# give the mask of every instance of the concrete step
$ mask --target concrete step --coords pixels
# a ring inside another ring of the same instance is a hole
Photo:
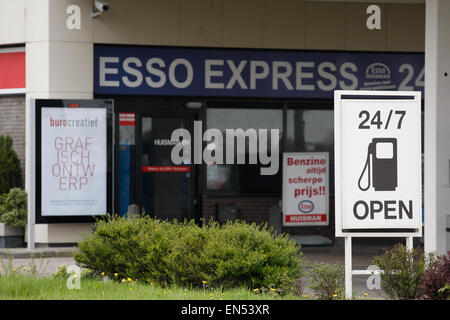
[[[4,248],[0,249],[0,257],[5,258],[9,257],[17,259],[18,258],[41,258],[64,257],[72,257],[72,253],[76,247],[40,247],[35,249],[21,248]]]

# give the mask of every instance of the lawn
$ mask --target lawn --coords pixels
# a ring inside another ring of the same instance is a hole
[[[282,299],[286,300],[299,299],[303,299],[303,297],[288,295],[280,295],[273,289],[258,289],[254,291],[244,288],[225,290],[213,290],[197,288],[193,289],[182,288],[175,286],[163,287],[153,284],[146,284],[133,281],[119,282],[115,281],[84,278],[80,280],[80,289],[69,289],[67,285],[67,280],[62,278],[54,277],[35,277],[17,272],[18,274],[0,275],[0,300],[24,300],[28,299],[35,300],[120,300],[210,300],[265,300]]]

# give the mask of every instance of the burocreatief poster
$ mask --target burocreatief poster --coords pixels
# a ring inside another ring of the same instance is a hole
[[[43,107],[41,120],[42,172],[41,186],[42,190],[42,216],[89,216],[106,214],[107,208],[107,112],[105,108],[50,108]]]

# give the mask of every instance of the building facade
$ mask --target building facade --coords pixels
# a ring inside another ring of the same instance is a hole
[[[93,18],[94,0],[0,0],[0,55],[9,64],[12,52],[21,54],[16,71],[24,84],[0,82],[0,135],[11,135],[25,171],[29,170],[26,126],[29,116],[26,106],[32,98],[59,99],[114,99],[115,123],[114,211],[121,215],[126,214],[130,205],[137,205],[141,211],[160,218],[225,219],[231,217],[259,223],[269,221],[271,209],[275,211],[281,199],[281,167],[275,175],[261,176],[259,165],[203,163],[190,166],[185,172],[163,172],[170,164],[170,132],[180,127],[192,130],[194,121],[202,121],[203,129],[216,128],[222,132],[232,128],[278,129],[280,133],[278,144],[280,152],[330,152],[330,170],[333,166],[333,89],[424,90],[425,1],[394,1],[379,3],[380,30],[367,27],[369,2],[360,1],[230,0],[109,0],[108,8]],[[36,224],[36,243],[75,243],[82,231],[90,229],[88,224]],[[299,234],[318,234],[334,238],[334,191],[330,188],[330,226],[286,228],[282,231]],[[330,187],[335,182],[330,171]],[[25,184],[29,184],[29,177],[24,174]]]

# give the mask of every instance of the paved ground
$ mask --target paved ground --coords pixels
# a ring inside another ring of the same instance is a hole
[[[321,262],[334,265],[333,264],[337,263],[344,266],[344,250],[335,248],[331,249],[323,248],[308,248],[304,247],[303,250],[303,257],[304,255],[307,271],[312,264]],[[353,287],[354,295],[359,298],[365,297],[364,294],[367,293],[369,298],[374,299],[379,299],[384,297],[381,289],[373,290],[368,289],[367,284],[368,276],[358,275],[353,275]],[[353,254],[352,260],[353,266],[353,270],[367,270],[367,267],[372,264],[372,258],[378,254],[378,252],[367,253],[357,252]],[[309,288],[305,288],[305,294],[311,294],[311,290]]]

